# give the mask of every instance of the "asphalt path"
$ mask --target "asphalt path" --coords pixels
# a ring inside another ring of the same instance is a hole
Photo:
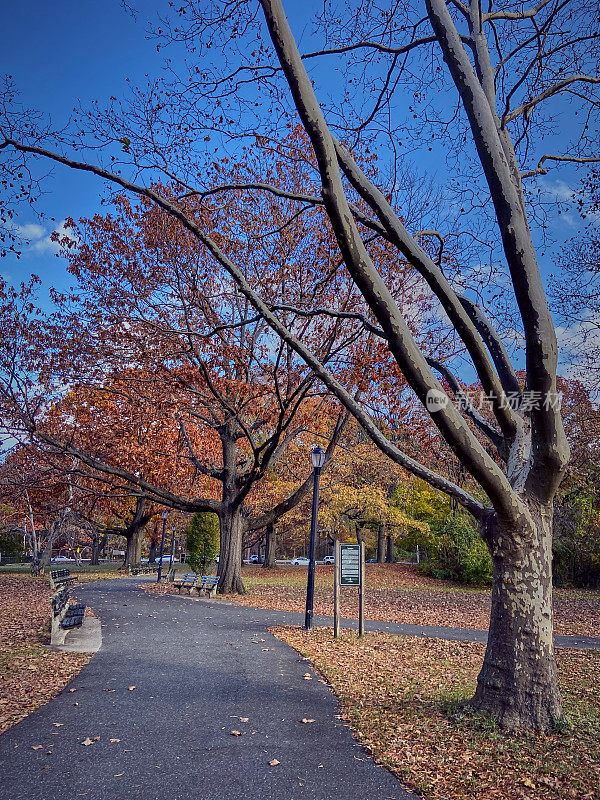
[[[266,632],[265,624],[283,622],[286,615],[190,598],[151,595],[138,588],[139,578],[92,583],[75,588],[77,599],[90,605],[102,621],[102,646],[75,680],[52,701],[0,736],[0,800],[170,800],[257,800],[311,798],[322,800],[402,800],[413,798],[389,772],[374,763],[340,718],[340,709],[330,690],[295,651]]]

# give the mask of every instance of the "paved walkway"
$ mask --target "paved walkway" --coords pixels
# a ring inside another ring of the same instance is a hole
[[[426,638],[438,638],[453,641],[486,642],[488,637],[488,631],[482,629],[419,625],[400,623],[391,623],[369,620],[365,620],[365,631],[378,631],[395,634],[401,634]],[[248,609],[255,612],[256,619],[262,619],[264,626],[285,625],[304,625],[304,614],[264,609]],[[555,646],[559,648],[590,649],[600,649],[600,637],[577,635],[554,635]],[[316,615],[312,620],[315,626],[333,627],[333,617]],[[358,628],[358,620],[343,618],[341,622],[342,627],[354,629]],[[199,602],[206,602],[202,598]],[[199,598],[186,598],[194,600]]]
[[[221,604],[150,595],[136,588],[139,578],[84,585],[76,589],[77,598],[93,607],[102,620],[103,645],[79,676],[56,698],[0,737],[0,800],[194,800],[336,800],[408,800],[412,798],[391,774],[374,763],[337,716],[340,711],[332,694],[295,651],[265,632],[265,621],[281,622],[283,614]],[[315,719],[314,723],[302,724],[302,718]],[[93,744],[81,745],[89,737]]]

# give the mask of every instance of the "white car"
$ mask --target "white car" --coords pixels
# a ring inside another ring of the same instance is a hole
[[[291,565],[296,566],[307,566],[311,563],[310,562],[309,558],[303,557],[297,557],[290,562]]]
[[[323,558],[323,563],[326,564],[335,564],[335,557],[332,555],[328,555]]]

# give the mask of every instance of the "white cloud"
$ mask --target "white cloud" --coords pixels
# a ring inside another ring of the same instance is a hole
[[[35,241],[44,237],[46,233],[45,227],[35,223],[29,223],[22,225],[15,225],[14,230],[17,236],[28,241]]]
[[[78,239],[65,226],[66,220],[63,220],[56,228],[46,227],[36,223],[28,223],[21,225],[15,225],[13,229],[16,235],[29,243],[29,247],[26,252],[45,253],[57,254],[60,250],[60,244],[52,240],[52,236],[53,232],[57,232],[61,238],[67,236],[78,244]]]
[[[566,202],[571,201],[574,199],[576,192],[569,184],[562,180],[558,179],[549,180],[543,178],[540,182],[541,186],[540,186],[543,196],[548,199],[552,199],[561,202]]]

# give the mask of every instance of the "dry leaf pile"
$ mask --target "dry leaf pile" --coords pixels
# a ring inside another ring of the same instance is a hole
[[[379,621],[424,625],[487,629],[489,623],[490,593],[488,589],[470,589],[418,574],[414,567],[407,565],[384,565],[368,564],[366,573],[365,606],[367,619]],[[275,570],[265,570],[260,567],[244,567],[243,578],[247,591],[246,596],[226,598],[241,605],[304,613],[306,599],[306,569],[279,567]],[[559,590],[554,591],[555,633],[600,636],[600,596],[598,592]],[[316,573],[315,614],[333,616],[333,568],[319,565]],[[348,618],[357,618],[357,591],[344,588],[341,592],[341,615]],[[172,585],[167,583],[143,585],[149,591],[160,595],[174,592]]]
[[[561,687],[566,712],[573,727],[551,736],[506,736],[494,730],[490,723],[461,711],[460,702],[472,695],[483,657],[484,645],[381,634],[369,634],[362,640],[348,630],[336,641],[328,629],[317,629],[308,634],[297,628],[277,628],[273,632],[313,662],[332,686],[358,739],[370,749],[378,761],[392,769],[405,784],[431,800],[594,800],[600,797],[600,701],[597,676],[600,672],[600,651],[562,650],[558,652]]]
[[[81,669],[90,660],[88,655],[52,652],[42,645],[49,641],[48,624],[50,613],[49,599],[52,593],[47,578],[34,579],[26,575],[0,575],[0,733],[12,726],[57,694]]]

